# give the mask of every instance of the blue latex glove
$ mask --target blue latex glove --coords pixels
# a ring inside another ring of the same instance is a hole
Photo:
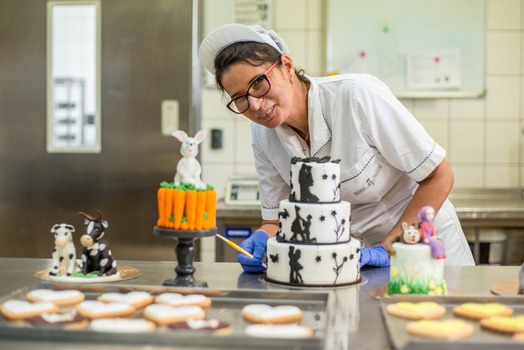
[[[389,256],[387,252],[383,246],[376,246],[371,248],[361,248],[360,251],[361,256],[360,263],[360,267],[364,266],[369,265],[367,266],[385,267],[390,266],[390,260]]]
[[[245,272],[261,272],[266,269],[263,265],[262,261],[266,255],[266,249],[267,241],[269,237],[265,231],[261,230],[257,230],[250,235],[247,239],[240,243],[240,247],[253,255],[253,258],[250,258],[241,253],[237,253],[237,260],[241,265]]]

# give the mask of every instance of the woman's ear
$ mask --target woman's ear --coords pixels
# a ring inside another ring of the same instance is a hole
[[[282,68],[284,72],[290,81],[291,81],[295,73],[295,70],[293,61],[291,57],[285,54],[281,56],[282,66]]]

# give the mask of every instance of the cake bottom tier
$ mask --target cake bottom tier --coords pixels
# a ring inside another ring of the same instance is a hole
[[[390,275],[390,280],[388,284],[388,294],[413,294],[444,295],[447,293],[447,289],[444,277],[444,259],[434,259],[431,254],[431,249],[429,245],[421,244],[414,244],[394,243],[393,246],[395,253],[391,258]]]
[[[352,284],[360,282],[360,242],[354,239],[348,242],[333,244],[305,245],[279,242],[274,238],[270,238],[267,243],[268,265],[266,276],[268,281],[296,286],[325,286],[329,287]]]

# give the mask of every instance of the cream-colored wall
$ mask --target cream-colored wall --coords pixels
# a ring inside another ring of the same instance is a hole
[[[510,188],[524,186],[524,141],[522,135],[524,116],[521,105],[524,95],[523,39],[524,27],[524,0],[487,0],[487,41],[486,94],[483,98],[469,99],[408,99],[402,101],[422,123],[436,140],[447,149],[447,157],[455,172],[455,188]],[[220,150],[211,150],[209,142],[202,146],[201,154],[205,181],[216,185],[219,196],[223,196],[223,184],[229,175],[235,173],[254,173],[254,162],[251,152],[249,122],[244,118],[228,113],[219,93],[214,88],[204,88],[202,92],[202,126],[207,129],[216,128],[223,129],[224,147]],[[324,52],[323,47],[324,25],[323,12],[325,0],[275,0],[275,29],[284,39],[289,46],[296,64],[312,76],[324,75]]]

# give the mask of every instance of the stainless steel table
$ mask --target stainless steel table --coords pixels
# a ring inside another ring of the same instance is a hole
[[[334,330],[335,338],[328,349],[389,349],[390,345],[380,310],[380,302],[369,296],[370,291],[374,291],[386,284],[389,278],[389,268],[363,268],[362,273],[365,283],[345,288],[332,289],[337,306],[334,318],[336,326]],[[490,288],[493,284],[507,280],[516,279],[519,267],[511,266],[480,266],[478,267],[448,267],[445,272],[449,290],[459,291],[465,295],[490,295]],[[285,287],[266,283],[258,274],[245,274],[237,263],[196,263],[194,265],[196,269],[195,278],[206,281],[211,289],[285,289]],[[17,289],[38,284],[39,280],[34,277],[34,272],[51,267],[51,259],[30,259],[0,258],[0,295],[5,295]],[[39,342],[0,339],[0,349],[101,349],[142,349],[155,350],[171,348],[167,347],[136,345],[113,345],[89,343]],[[119,282],[119,284],[161,286],[164,280],[174,277],[175,262],[149,262],[119,261],[120,265],[132,266],[141,270],[142,275],[135,279]]]

